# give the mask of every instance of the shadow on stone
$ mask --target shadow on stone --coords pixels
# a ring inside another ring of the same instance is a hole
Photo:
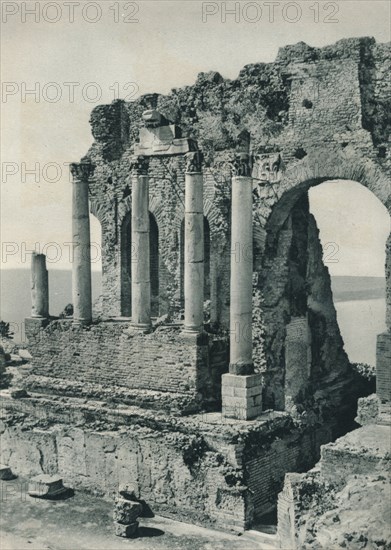
[[[142,506],[142,511],[139,517],[150,518],[156,517],[155,516],[155,515],[148,503],[144,500],[138,499],[138,501]]]
[[[64,487],[64,489],[61,493],[53,495],[48,495],[44,497],[40,497],[47,499],[45,500],[58,501],[62,501],[74,497],[75,493],[74,489]]]
[[[159,529],[155,528],[142,526],[138,528],[138,537],[141,538],[143,537],[148,538],[156,537],[161,536],[165,534],[165,532]]]

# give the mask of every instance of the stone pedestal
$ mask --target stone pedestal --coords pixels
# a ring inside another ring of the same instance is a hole
[[[262,412],[261,395],[261,375],[254,375],[254,370],[252,358],[252,286],[253,264],[253,231],[252,208],[252,184],[250,160],[247,154],[242,154],[236,158],[234,165],[234,176],[232,180],[232,192],[231,255],[230,314],[230,356],[229,375],[222,375],[222,408],[224,416],[248,420],[254,418]]]
[[[115,530],[115,534],[125,538],[136,537],[137,535],[139,523],[137,519],[143,511],[143,507],[141,503],[122,497],[118,497],[115,502],[115,506],[113,515]]]
[[[133,256],[132,261],[132,293],[132,304],[131,308],[132,314],[132,330],[148,331],[151,325],[151,293],[150,270],[150,239],[149,216],[149,187],[147,171],[148,167],[147,160],[143,157],[137,157],[132,164],[132,210],[131,235]]]
[[[48,274],[46,267],[46,258],[44,254],[38,254],[34,252],[32,253],[31,274],[31,289],[32,309],[31,316],[34,318],[47,318],[49,315],[49,297]]]
[[[90,254],[90,228],[89,211],[88,188],[88,181],[93,169],[92,165],[88,163],[72,164],[70,166],[73,179],[72,216],[72,230],[73,236],[72,241],[73,245],[72,284],[73,316],[74,322],[86,324],[90,323],[92,319],[91,267]]]
[[[256,418],[262,411],[262,395],[261,374],[244,375],[224,374],[222,377],[222,412],[225,417],[234,418],[242,420],[250,420]]]
[[[204,227],[203,204],[203,177],[201,171],[201,164],[202,158],[201,153],[199,151],[186,154],[187,166],[185,185],[185,236],[184,273],[184,308],[185,314],[184,331],[199,333],[203,331],[204,274]]]

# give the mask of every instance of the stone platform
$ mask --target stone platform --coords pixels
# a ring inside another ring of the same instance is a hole
[[[390,464],[391,436],[391,431],[389,426],[372,424],[364,426],[347,434],[333,443],[330,443],[322,447],[321,452],[320,470],[322,475],[325,480],[336,484],[344,482],[349,476],[381,473],[388,469]]]
[[[27,398],[13,399],[7,389],[0,394],[2,412],[1,445],[1,461],[12,468],[15,474],[32,477],[41,474],[60,475],[67,487],[111,499],[118,493],[118,487],[125,484],[133,488],[136,496],[149,504],[153,511],[171,517],[190,520],[197,524],[241,532],[251,527],[256,517],[268,511],[275,505],[277,494],[281,489],[286,471],[303,471],[311,467],[318,459],[320,445],[332,439],[332,425],[319,428],[297,427],[289,414],[281,412],[264,412],[257,420],[245,421],[224,418],[220,413],[197,414],[183,417],[137,407],[79,398],[33,393]]]

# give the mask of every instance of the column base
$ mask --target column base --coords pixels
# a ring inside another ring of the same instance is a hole
[[[182,334],[201,334],[205,331],[204,330],[203,324],[202,326],[196,327],[187,327],[185,325],[182,331]]]
[[[239,363],[230,363],[229,366],[229,372],[230,374],[239,375],[250,375],[254,374],[254,367],[253,363],[245,363],[241,362]]]
[[[242,420],[250,420],[255,418],[262,413],[262,395],[261,374],[242,375],[230,374],[224,374],[222,377],[222,413],[224,417]]]
[[[73,321],[72,321],[74,325],[81,325],[83,326],[91,324],[92,320],[93,319],[73,319]]]
[[[134,323],[132,322],[129,326],[129,332],[142,333],[147,333],[151,331],[152,326],[151,324],[143,323]]]

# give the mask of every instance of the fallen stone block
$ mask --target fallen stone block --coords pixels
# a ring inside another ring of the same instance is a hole
[[[139,523],[136,520],[136,522],[126,525],[119,523],[115,523],[115,532],[116,536],[124,537],[125,538],[136,537],[137,535]]]
[[[20,358],[25,361],[28,361],[32,359],[32,355],[30,353],[27,349],[19,349],[18,352]]]
[[[134,523],[137,517],[139,517],[142,512],[142,506],[140,503],[124,499],[125,498],[117,498],[115,502],[115,506],[113,516],[114,521],[121,524],[128,525]]]
[[[29,395],[25,389],[21,388],[12,388],[10,393],[12,398],[15,399],[17,399],[29,397]]]
[[[16,476],[13,474],[11,468],[5,465],[1,464],[0,467],[0,479],[6,481],[15,479]]]
[[[30,480],[28,488],[28,494],[33,497],[40,498],[51,498],[60,496],[68,493],[68,489],[63,486],[62,478],[55,475],[41,474]]]

